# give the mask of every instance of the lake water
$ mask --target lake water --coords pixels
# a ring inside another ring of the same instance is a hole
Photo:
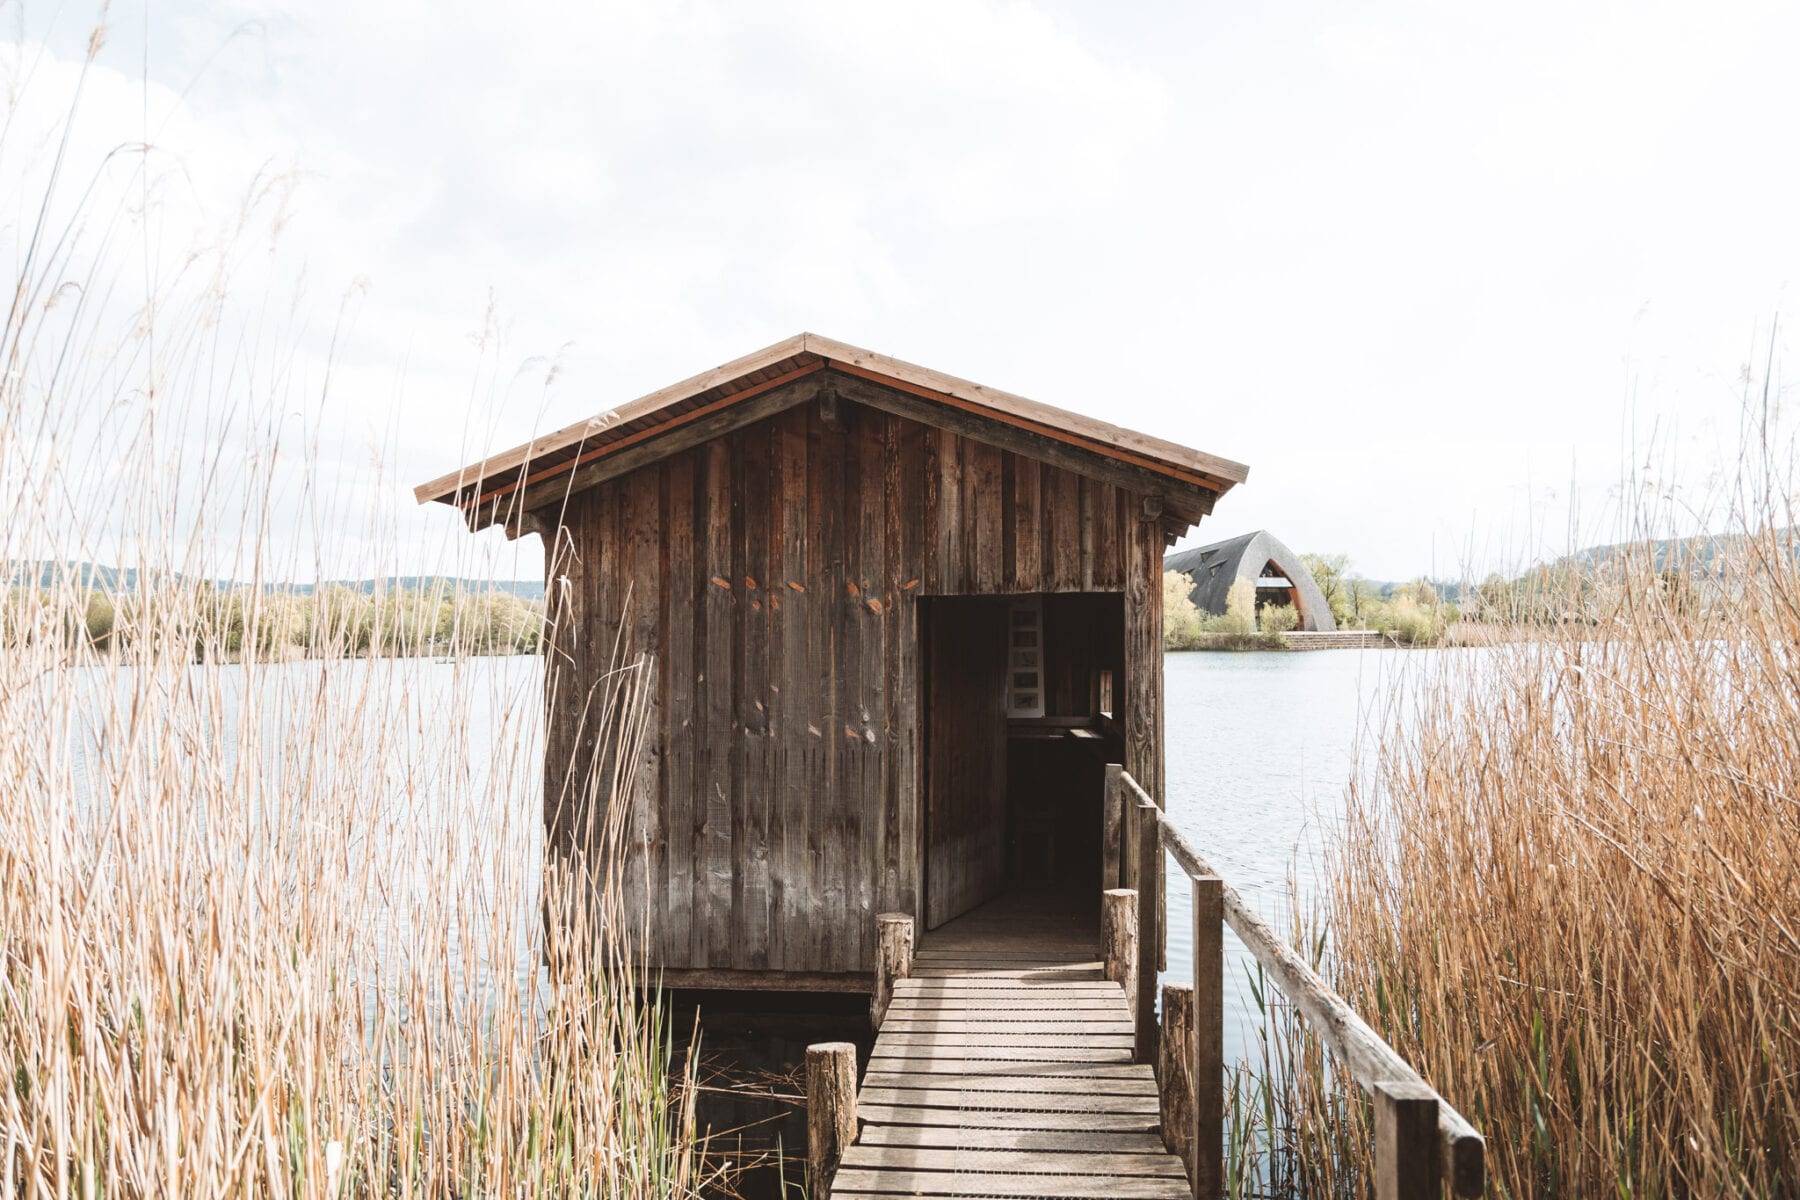
[[[1199,852],[1278,932],[1287,933],[1296,894],[1303,905],[1313,893],[1313,867],[1320,846],[1333,835],[1342,813],[1345,789],[1360,754],[1369,753],[1371,716],[1381,718],[1396,695],[1396,686],[1428,666],[1440,652],[1390,649],[1313,651],[1298,653],[1177,653],[1165,655],[1167,813]],[[1255,961],[1227,930],[1225,979],[1227,1060],[1248,1051],[1254,1039],[1246,974]],[[1184,982],[1192,979],[1192,904],[1184,873],[1169,861],[1167,981]]]

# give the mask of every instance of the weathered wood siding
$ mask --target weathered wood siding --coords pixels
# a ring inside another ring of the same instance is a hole
[[[928,661],[925,682],[926,729],[922,747],[926,760],[925,929],[932,929],[999,894],[1005,885],[1007,785],[1007,638],[1009,634],[1007,601],[997,598],[948,598],[929,602],[923,622]]]
[[[875,912],[921,912],[918,598],[930,595],[1105,591],[1123,592],[1126,678],[1115,683],[1131,772],[1149,788],[1160,788],[1160,525],[1143,519],[1140,496],[943,430],[844,402],[829,424],[810,402],[572,496],[547,556],[551,622],[547,818],[552,847],[569,847],[592,806],[563,804],[564,780],[592,780],[592,791],[611,796],[610,759],[596,757],[597,689],[619,652],[646,654],[653,670],[647,739],[630,782],[632,843],[626,890],[650,898],[650,963],[672,969],[836,973],[871,970]]]

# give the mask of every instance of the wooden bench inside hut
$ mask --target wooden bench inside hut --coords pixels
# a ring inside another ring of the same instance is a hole
[[[470,526],[544,538],[548,605],[545,815],[552,852],[580,850],[612,814],[622,830],[622,891],[643,962],[671,987],[863,991],[874,977],[876,913],[909,913],[924,932],[1007,896],[999,912],[1096,909],[1101,881],[1104,764],[1118,761],[1156,795],[1162,791],[1161,553],[1248,472],[1238,463],[807,333],[421,485],[417,497],[459,507]],[[642,741],[623,763],[602,701],[634,661],[646,708]]]

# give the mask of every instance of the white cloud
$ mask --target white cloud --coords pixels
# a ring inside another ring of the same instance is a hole
[[[1451,9],[1430,5],[1232,11],[933,0],[910,4],[545,3],[265,3],[144,9],[115,3],[113,38],[86,100],[81,160],[153,126],[182,219],[164,213],[163,241],[213,236],[256,171],[300,173],[278,255],[245,258],[247,285],[280,293],[302,263],[312,310],[302,374],[316,384],[339,295],[368,279],[338,354],[322,451],[359,464],[382,441],[396,526],[421,547],[459,544],[454,514],[410,511],[401,485],[809,327],[1250,461],[1254,480],[1222,504],[1206,535],[1266,524],[1299,548],[1347,549],[1373,574],[1409,574],[1495,530],[1559,530],[1571,470],[1596,497],[1616,478],[1630,420],[1674,430],[1685,455],[1704,462],[1732,426],[1737,367],[1788,295],[1800,234],[1788,215],[1800,178],[1782,126],[1800,91],[1782,56],[1800,33],[1794,12],[1775,6]],[[32,94],[61,94],[83,32],[38,28],[34,9],[20,54],[52,46]],[[476,348],[490,295],[498,301],[498,347]]]

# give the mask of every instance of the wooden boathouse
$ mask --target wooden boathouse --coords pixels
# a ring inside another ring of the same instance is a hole
[[[1228,925],[1372,1099],[1380,1196],[1479,1195],[1484,1183],[1482,1139],[1216,875],[1163,813],[1161,554],[1248,473],[1243,465],[807,333],[421,485],[418,500],[456,505],[471,526],[544,537],[548,604],[545,821],[552,851],[580,850],[607,818],[621,831],[623,892],[644,965],[669,987],[869,992],[878,1035],[860,1078],[854,1046],[824,1043],[808,1049],[809,1195],[1207,1199],[1223,1195],[1222,940]],[[1193,984],[1159,981],[1170,862],[1193,889]],[[640,739],[619,736],[619,679],[628,677],[648,706]]]
[[[594,756],[595,690],[622,646],[653,664],[648,733],[630,780],[627,900],[649,899],[646,962],[672,986],[867,991],[874,971],[874,914],[906,911],[929,930],[1022,883],[1097,895],[1102,766],[1115,760],[1152,786],[1162,780],[1161,563],[1164,549],[1247,475],[1244,465],[805,333],[420,486],[417,497],[461,507],[471,527],[538,533],[546,539],[549,680],[547,817],[554,846],[593,824],[587,804],[608,802],[613,766]]]

